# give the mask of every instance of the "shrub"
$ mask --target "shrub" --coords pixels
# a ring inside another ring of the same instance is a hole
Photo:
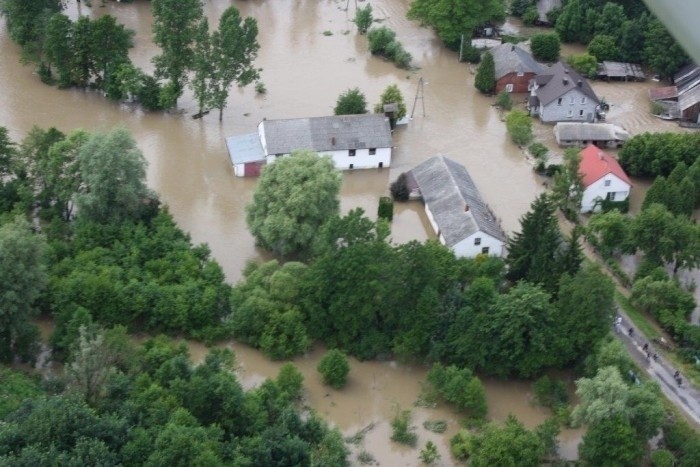
[[[355,88],[347,90],[338,97],[334,111],[334,115],[351,115],[367,113],[367,105],[365,96],[356,86]]]
[[[654,467],[673,467],[676,463],[676,459],[672,452],[665,449],[658,449],[660,450],[653,451],[651,455],[651,465]]]
[[[559,57],[561,44],[560,43],[559,36],[555,33],[542,33],[533,35],[531,39],[531,49],[534,57],[544,61],[551,62],[557,61]]]
[[[373,21],[372,7],[369,3],[365,8],[357,8],[354,20],[360,34],[364,34],[367,32]]]
[[[496,86],[495,67],[493,57],[490,52],[486,52],[478,69],[475,79],[475,87],[482,93],[487,94],[491,94]]]
[[[508,111],[512,109],[512,101],[509,93],[505,91],[501,91],[497,96],[495,104],[502,109]]]
[[[450,441],[450,446],[452,454],[458,459],[463,460],[467,460],[470,456],[473,449],[473,436],[466,430],[460,430]]]
[[[378,217],[385,219],[390,223],[393,219],[393,214],[394,208],[392,199],[389,197],[380,197],[379,201],[378,210]]]
[[[423,427],[427,430],[436,433],[444,433],[447,428],[447,424],[444,420],[440,420],[432,421],[428,420],[423,423]]]
[[[389,44],[395,40],[396,33],[384,26],[377,28],[370,29],[367,35],[369,44],[369,49],[372,54],[383,54]]]
[[[650,112],[654,115],[659,115],[663,114],[666,109],[666,107],[662,104],[658,102],[654,101],[653,100],[650,104]]]
[[[267,91],[265,84],[261,81],[257,81],[255,84],[255,89],[256,93],[261,94],[265,94]]]
[[[471,45],[472,44],[468,44],[463,47],[461,61],[470,63],[474,64],[478,64],[481,60],[481,51],[477,48]]]
[[[347,382],[347,377],[350,370],[349,364],[347,358],[344,353],[337,349],[331,349],[322,357],[318,364],[317,369],[322,376],[324,385],[329,385],[335,389],[339,389],[345,386]]]
[[[536,6],[532,6],[528,8],[527,9],[522,16],[522,18],[523,22],[527,25],[533,25],[539,18],[539,14],[537,10]]]
[[[428,441],[425,446],[421,451],[419,457],[422,462],[428,465],[432,464],[437,461],[441,457],[438,451],[436,445],[432,441]]]
[[[530,143],[533,139],[532,122],[528,114],[520,110],[513,110],[506,115],[506,126],[511,139],[514,143],[522,146]]]
[[[395,201],[408,201],[410,193],[408,187],[407,180],[407,176],[405,172],[400,174],[394,182],[390,186],[390,191],[392,196]]]
[[[589,78],[593,78],[597,75],[598,61],[596,57],[587,53],[579,54],[572,55],[567,58],[567,63],[575,70],[584,76]]]
[[[303,386],[303,382],[304,378],[302,374],[293,363],[288,362],[281,367],[276,378],[276,382],[281,391],[286,393],[290,399],[300,399]]]
[[[541,143],[535,142],[528,146],[528,151],[532,156],[534,158],[539,161],[544,161],[547,159],[547,155],[549,151],[547,147]]]
[[[391,423],[392,429],[392,433],[391,440],[403,444],[413,447],[416,445],[417,440],[417,436],[414,431],[415,427],[411,425],[412,414],[410,410],[399,411],[397,408],[397,412]]]
[[[547,376],[543,376],[533,383],[533,390],[537,401],[540,405],[551,408],[556,408],[561,406],[565,406],[568,402],[568,395],[566,389],[566,385],[561,381],[552,379]]]

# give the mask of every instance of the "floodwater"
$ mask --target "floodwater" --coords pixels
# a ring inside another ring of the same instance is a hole
[[[231,282],[239,280],[245,262],[269,258],[255,244],[245,225],[245,205],[250,201],[255,179],[234,178],[223,141],[226,136],[252,132],[263,118],[286,118],[331,115],[337,96],[349,88],[359,87],[372,107],[385,87],[397,83],[411,111],[421,77],[425,80],[424,94],[409,125],[394,132],[395,150],[391,168],[344,172],[340,203],[343,213],[360,206],[374,218],[379,197],[386,194],[389,182],[430,156],[444,153],[466,166],[484,198],[509,234],[518,229],[518,221],[544,186],[518,148],[509,141],[499,112],[491,106],[492,100],[476,93],[468,66],[458,63],[455,53],[445,50],[431,32],[404,18],[410,0],[390,0],[373,4],[375,17],[397,33],[397,38],[413,56],[417,71],[401,70],[369,54],[365,37],[356,35],[353,22],[354,1],[345,13],[346,0],[239,0],[206,2],[205,11],[212,26],[228,5],[236,5],[244,15],[258,19],[261,47],[257,63],[268,93],[258,97],[252,88],[233,90],[222,123],[215,112],[197,121],[190,118],[197,110],[190,93],[180,99],[178,113],[147,113],[134,106],[110,102],[94,91],[60,90],[42,84],[29,66],[19,64],[19,48],[10,41],[4,21],[0,21],[0,123],[17,142],[35,125],[69,131],[73,129],[106,130],[120,124],[130,130],[149,163],[148,185],[159,193],[181,227],[191,234],[194,243],[207,242]],[[353,362],[349,386],[340,392],[321,387],[315,367],[322,348],[296,360],[306,378],[306,402],[349,436],[373,422],[377,425],[365,436],[364,445],[383,465],[417,465],[418,450],[406,449],[389,442],[389,421],[396,407],[410,408],[417,398],[426,369],[389,362]],[[147,71],[152,71],[151,58],[159,52],[151,40],[150,2],[93,4],[93,9],[69,0],[67,13],[74,18],[81,14],[96,16],[108,13],[136,32],[132,60]],[[609,118],[634,132],[677,126],[648,117],[645,96],[647,85],[595,83],[594,87],[613,105]],[[512,412],[530,428],[545,420],[549,411],[532,406],[529,383],[485,380],[491,417],[502,421]],[[430,438],[438,444],[445,466],[454,463],[448,453],[448,438],[458,430],[460,417],[444,407],[433,409],[413,408],[421,446]],[[434,237],[419,203],[397,205],[391,236],[397,243]],[[227,344],[236,351],[243,383],[249,386],[277,373],[278,365],[251,349],[234,342]],[[581,431],[568,430],[561,435],[562,456],[574,459]],[[445,435],[430,434],[420,426],[427,419],[446,419],[450,425]],[[189,344],[195,360],[202,357],[203,347]],[[537,127],[537,134],[551,139],[551,127]]]

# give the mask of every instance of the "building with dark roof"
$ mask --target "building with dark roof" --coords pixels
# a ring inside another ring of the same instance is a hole
[[[441,243],[447,246],[459,257],[473,257],[479,254],[503,256],[505,247],[506,237],[493,213],[481,197],[477,188],[464,166],[442,155],[438,155],[430,158],[417,166],[408,173],[409,185],[423,200],[427,216]]]
[[[559,122],[554,127],[554,135],[559,146],[585,146],[589,144],[593,144],[599,147],[617,148],[622,146],[630,138],[630,134],[623,128],[609,123],[590,123],[568,122]]]
[[[277,158],[287,156],[296,150],[308,150],[331,156],[337,168],[343,170],[352,169],[389,167],[391,162],[392,140],[389,119],[382,114],[366,114],[273,120],[263,120],[258,126],[258,133],[229,137],[226,142],[230,158],[237,176],[259,175],[261,165],[274,162]]]
[[[662,105],[664,109],[662,115],[669,119],[677,119],[695,124],[700,124],[700,67],[694,64],[690,64],[685,66],[674,75],[674,85],[649,89],[650,99]]]
[[[505,43],[491,49],[490,52],[494,59],[496,83],[496,93],[503,91],[518,93],[525,93],[529,91],[529,83],[538,73],[542,73],[547,68],[540,64],[526,51],[514,44]]]
[[[536,76],[531,82],[531,94],[527,104],[531,115],[537,115],[543,123],[550,123],[571,121],[580,122],[593,122],[597,120],[600,101],[588,82],[574,70],[560,62],[558,62]]]

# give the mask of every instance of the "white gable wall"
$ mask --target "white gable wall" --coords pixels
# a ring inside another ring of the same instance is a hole
[[[596,199],[606,199],[609,193],[614,193],[614,202],[623,201],[628,198],[631,186],[612,173],[609,173],[586,188],[584,192],[581,204],[581,212],[592,212],[596,203]],[[601,210],[599,205],[595,211]],[[606,187],[606,182],[610,183]]]
[[[452,249],[457,257],[474,257],[482,253],[485,247],[489,247],[488,255],[502,257],[505,243],[483,232],[479,231],[466,238],[453,246]],[[479,238],[479,243],[477,246],[476,244]]]
[[[501,257],[504,252],[504,242],[501,241],[485,233],[479,231],[450,248],[457,257],[474,257],[482,253],[484,246],[489,248],[488,255]],[[424,204],[425,211],[429,221],[441,244],[446,245],[445,239],[440,231],[436,222],[427,204]],[[476,238],[480,239],[479,245],[475,245]]]
[[[340,170],[377,168],[380,167],[389,167],[391,162],[391,148],[376,148],[373,155],[369,155],[369,149],[357,149],[354,156],[350,156],[349,150],[329,151],[324,151],[319,154],[323,155],[330,155],[336,168]],[[273,163],[278,157],[273,154],[267,154],[267,163]],[[284,154],[281,156],[287,156],[290,154]]]
[[[595,121],[595,111],[598,104],[592,99],[577,88],[573,88],[561,96],[561,104],[559,104],[559,99],[556,99],[545,106],[540,105],[539,112],[540,118],[542,122],[564,122],[568,121],[581,122],[590,122]],[[580,114],[583,110],[583,115]]]

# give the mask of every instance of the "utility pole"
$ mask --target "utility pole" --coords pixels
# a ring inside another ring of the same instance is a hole
[[[410,117],[410,120],[412,120],[416,106],[418,100],[420,99],[422,103],[423,117],[425,117],[424,89],[425,82],[422,76],[419,80],[418,85],[417,91],[415,96],[413,105]]]

